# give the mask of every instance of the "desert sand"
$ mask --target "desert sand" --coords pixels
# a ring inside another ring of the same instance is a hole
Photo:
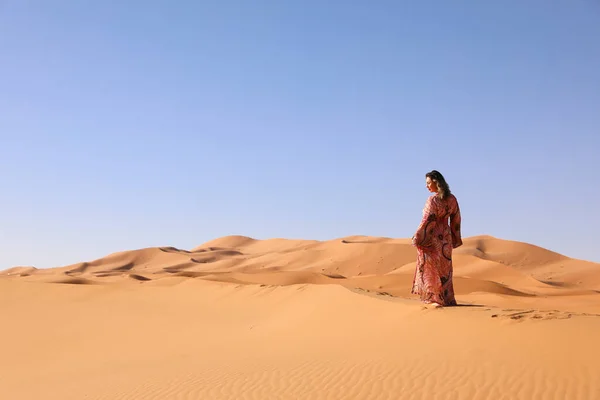
[[[600,399],[600,264],[570,258],[533,245],[485,236],[466,238],[462,247],[454,251],[455,289],[459,306],[439,309],[426,308],[410,291],[417,256],[408,239],[355,236],[326,241],[273,239],[257,240],[242,236],[226,236],[185,251],[172,247],[148,248],[115,253],[94,261],[50,269],[16,267],[0,272],[0,307],[3,325],[0,331],[0,399],[215,399],[467,399],[471,400],[534,399]]]

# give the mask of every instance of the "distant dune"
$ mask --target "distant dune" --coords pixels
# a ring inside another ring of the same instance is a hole
[[[374,237],[354,236],[325,241],[276,239],[258,240],[243,236],[226,236],[200,245],[190,250],[167,247],[146,248],[110,254],[100,259],[57,268],[39,270],[32,267],[17,267],[0,272],[0,276],[18,277],[25,281],[89,283],[108,283],[131,279],[144,282],[172,277],[181,277],[255,284],[281,285],[334,283],[349,288],[358,288],[375,291],[382,289],[395,296],[410,298],[410,287],[415,266],[416,253],[409,240]],[[478,294],[490,294],[536,297],[541,301],[551,296],[595,295],[600,289],[599,264],[570,258],[530,244],[499,239],[489,236],[479,236],[464,239],[464,245],[454,252],[457,295]]]
[[[596,343],[600,325],[600,264],[570,258],[531,244],[480,236],[467,238],[454,254],[455,288],[459,307],[436,310],[425,308],[410,291],[417,253],[408,239],[355,236],[326,241],[277,239],[259,240],[243,236],[224,236],[188,250],[171,247],[154,247],[114,253],[99,259],[51,269],[20,266],[0,272],[0,296],[5,324],[1,334],[0,397],[15,399],[147,398],[274,399],[452,398],[479,399],[591,399],[600,394],[600,346]],[[455,397],[437,396],[441,389],[456,393]]]

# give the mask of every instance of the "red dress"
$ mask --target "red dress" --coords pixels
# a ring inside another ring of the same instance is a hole
[[[428,198],[423,211],[423,218],[412,240],[412,244],[417,248],[417,263],[411,293],[419,295],[422,301],[429,303],[437,303],[443,306],[457,305],[454,294],[453,280],[452,250],[462,245],[461,232],[461,217],[458,202],[455,196],[451,194],[443,200],[435,193]]]

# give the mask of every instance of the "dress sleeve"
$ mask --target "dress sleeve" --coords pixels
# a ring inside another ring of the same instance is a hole
[[[435,221],[436,219],[435,211],[433,205],[433,197],[429,197],[426,202],[425,206],[423,210],[423,215],[420,223],[412,239],[412,246],[419,247],[423,248],[431,246],[432,240],[432,236],[427,234],[427,228],[430,223]]]
[[[455,211],[450,215],[450,226],[452,237],[452,242],[453,248],[457,248],[463,244],[461,236],[461,215],[459,206],[458,201],[455,201],[456,207]]]

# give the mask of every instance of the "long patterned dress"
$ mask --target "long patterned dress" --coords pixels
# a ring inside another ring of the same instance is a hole
[[[453,306],[457,304],[455,298],[453,284],[452,250],[462,245],[461,232],[461,217],[458,202],[455,196],[451,194],[443,200],[435,193],[428,198],[423,211],[423,218],[412,240],[412,244],[417,248],[417,263],[411,293],[419,295],[421,300],[427,303],[437,303],[443,306]]]

